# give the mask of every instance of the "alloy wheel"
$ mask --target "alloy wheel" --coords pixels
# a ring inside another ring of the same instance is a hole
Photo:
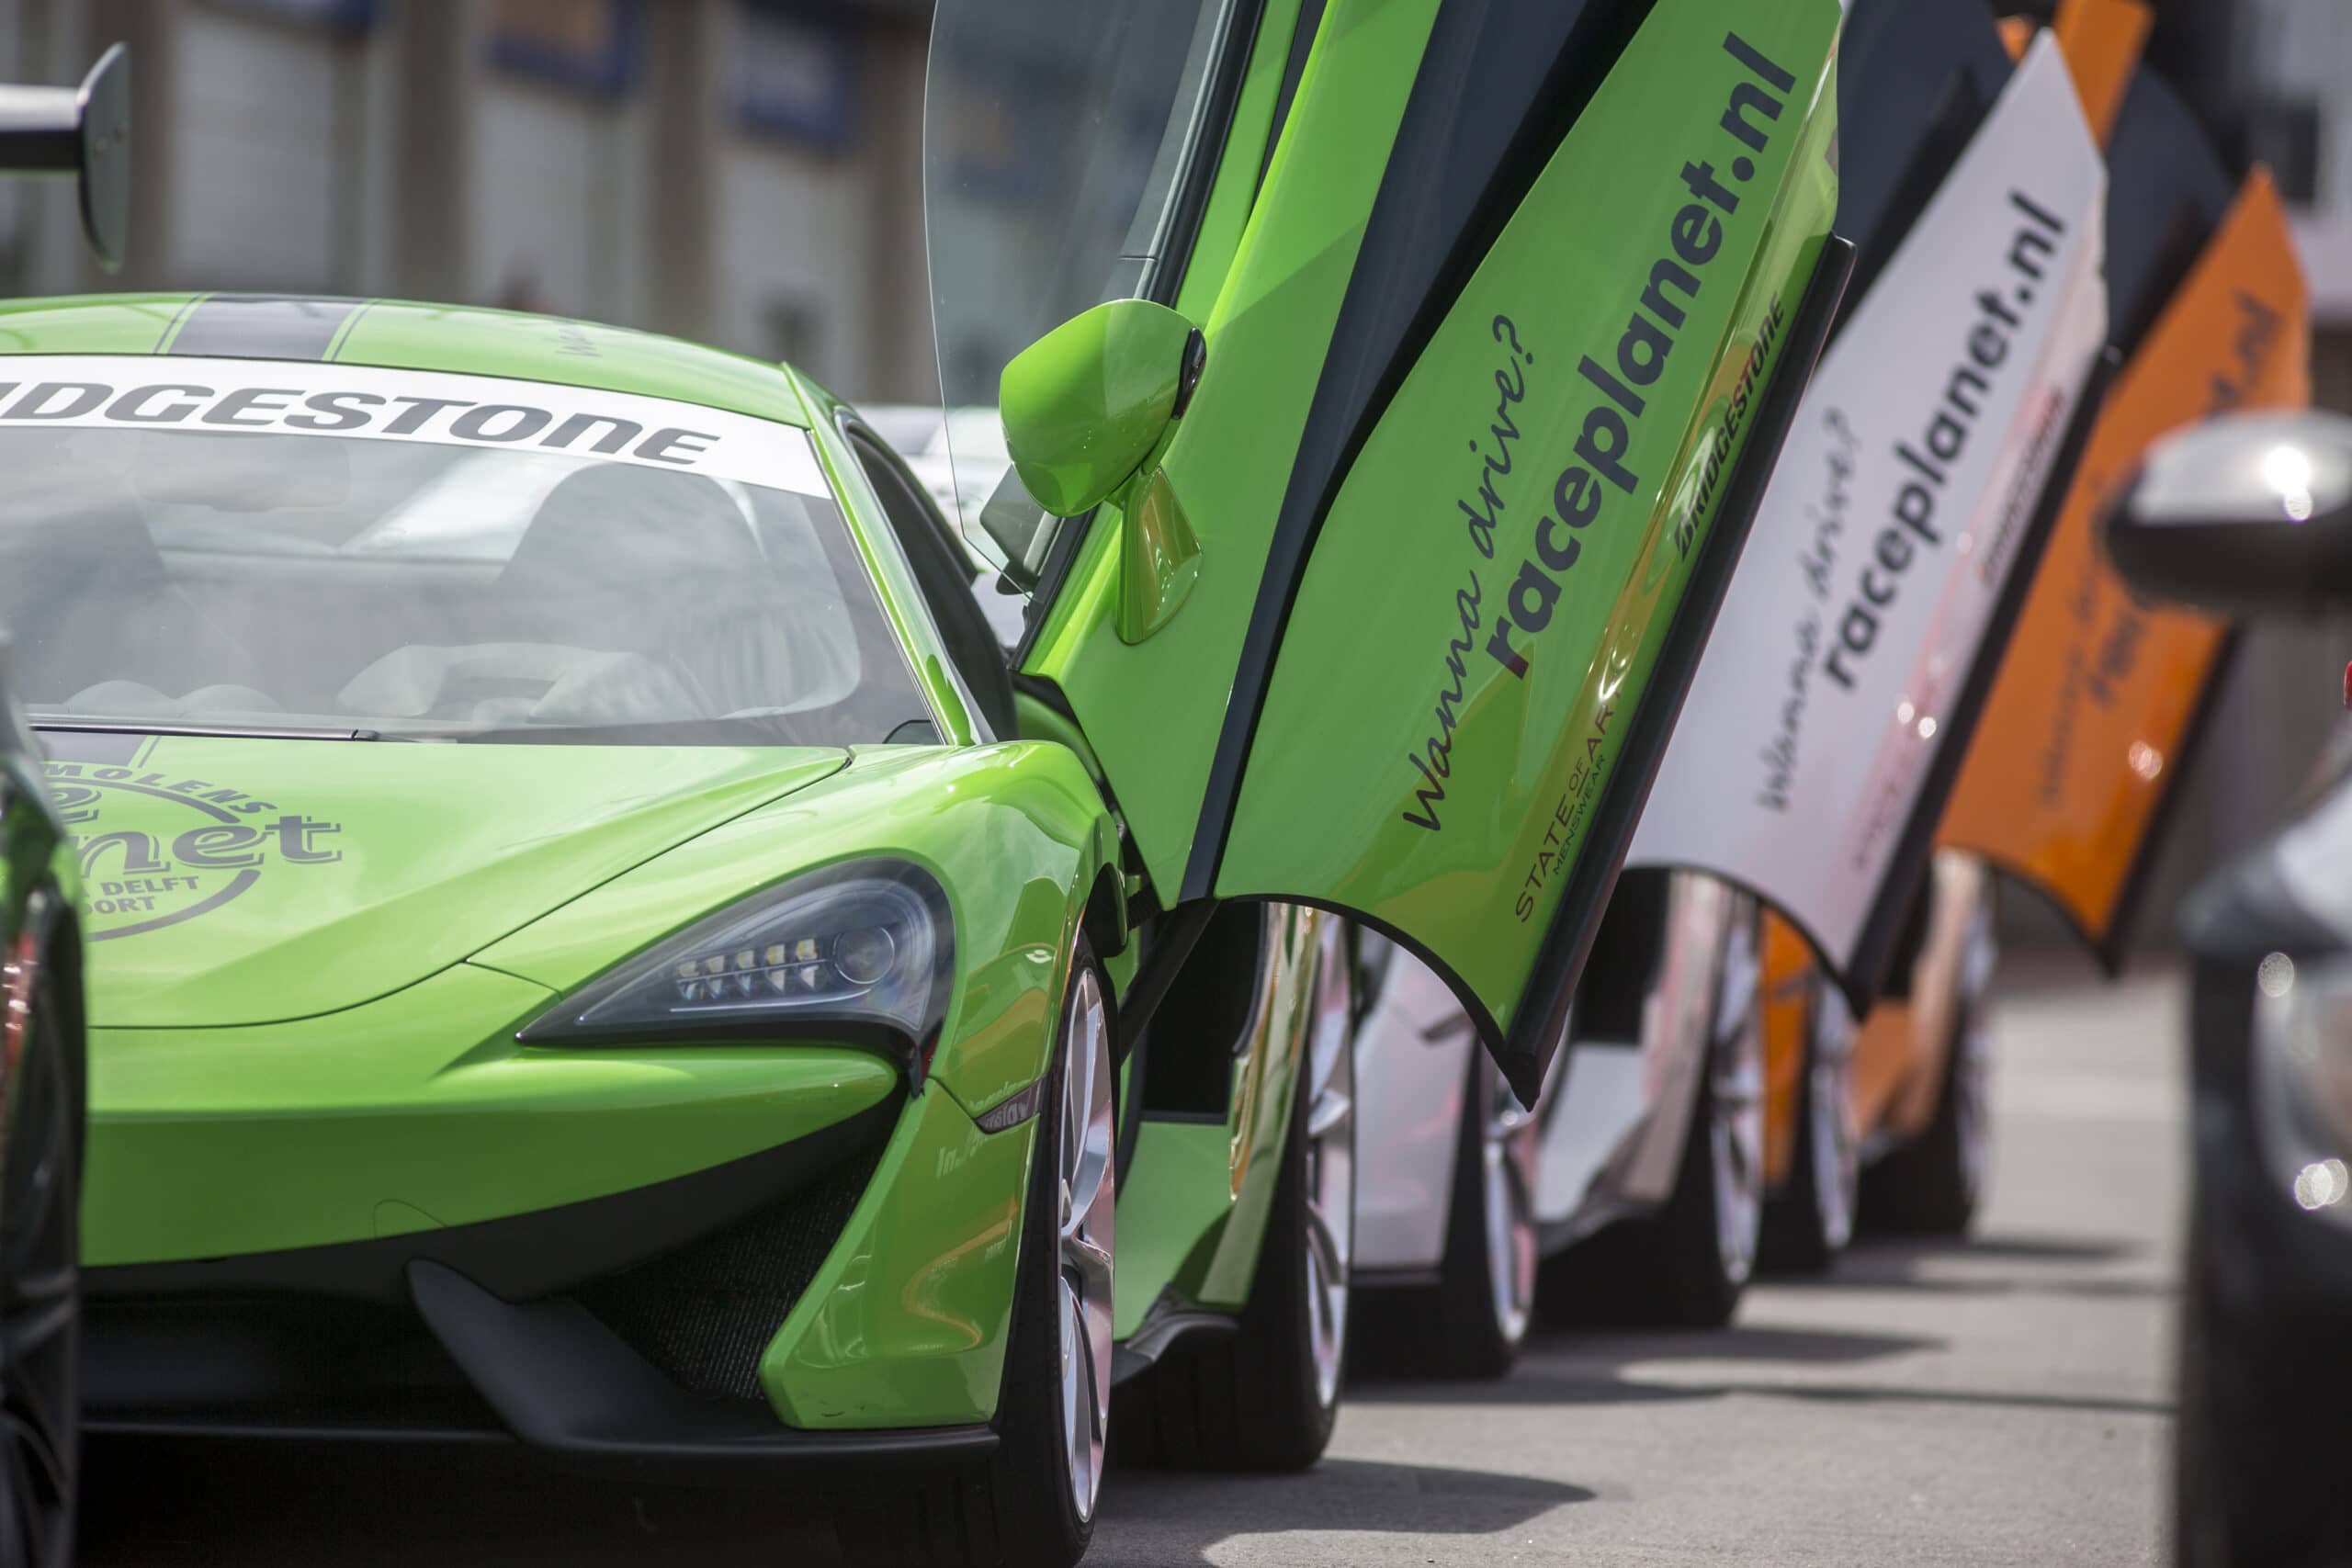
[[[1950,1078],[1963,1188],[1971,1208],[1982,1192],[1989,1166],[1991,1048],[1987,998],[1998,957],[1991,899],[1979,897],[1971,911],[1968,933],[1962,957],[1958,1002],[1959,1015],[1952,1048],[1956,1054]]]
[[[1859,1128],[1853,1107],[1855,1021],[1838,989],[1825,978],[1817,982],[1805,1089],[1812,1190],[1821,1242],[1831,1253],[1844,1248],[1853,1236],[1860,1173]]]
[[[1058,1241],[1058,1331],[1063,1425],[1071,1495],[1080,1520],[1091,1519],[1102,1471],[1110,1406],[1113,1336],[1113,1252],[1115,1217],[1114,1076],[1107,1013],[1099,977],[1090,965],[1078,969],[1071,982],[1063,1029],[1066,1053],[1062,1078]]]
[[[1723,1280],[1733,1286],[1744,1284],[1753,1272],[1758,1243],[1763,1202],[1764,1077],[1761,1033],[1754,1004],[1758,966],[1753,918],[1736,922],[1726,947],[1709,1064],[1708,1124],[1718,1253]]]
[[[1297,1091],[1306,1096],[1305,1168],[1307,1212],[1306,1260],[1311,1350],[1318,1404],[1327,1409],[1336,1404],[1345,1353],[1353,1235],[1355,1088],[1353,1064],[1353,1001],[1343,926],[1327,916],[1319,937],[1315,997],[1304,1078]]]
[[[1534,1201],[1538,1145],[1535,1117],[1519,1104],[1515,1095],[1498,1073],[1487,1066],[1480,1074],[1487,1095],[1479,1150],[1488,1283],[1496,1327],[1504,1342],[1514,1346],[1524,1337],[1532,1314],[1540,1257]]]

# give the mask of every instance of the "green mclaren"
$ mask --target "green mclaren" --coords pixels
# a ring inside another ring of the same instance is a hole
[[[216,296],[46,301],[0,311],[14,355],[0,368],[0,611],[84,880],[93,992],[90,1154],[84,1201],[85,1422],[93,1431],[509,1440],[595,1472],[804,1487],[837,1499],[852,1546],[950,1519],[989,1560],[1068,1557],[1091,1517],[1114,1374],[1214,1384],[1249,1430],[1204,1436],[1234,1462],[1306,1463],[1329,1434],[1343,1321],[1350,1171],[1348,950],[1331,916],[1250,906],[1223,923],[1245,1001],[1213,1050],[1222,1105],[1116,1223],[1123,1138],[1111,997],[1136,964],[1121,830],[1079,745],[1015,739],[1037,728],[980,626],[944,523],[858,419],[792,371],[578,322],[387,303]]]

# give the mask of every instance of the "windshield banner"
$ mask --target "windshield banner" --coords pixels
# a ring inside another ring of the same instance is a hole
[[[1881,907],[1901,849],[1941,807],[1923,796],[1951,771],[1934,767],[1984,649],[1985,633],[2029,548],[2029,534],[2107,333],[2102,258],[2103,166],[2055,41],[2037,42],[1977,133],[1824,358],[1765,498],[1626,862],[1702,869],[1751,887],[1804,930],[1851,993],[1872,987],[1890,918]]]
[[[831,493],[806,431],[765,419],[657,398],[546,382],[407,369],[299,361],[107,355],[11,356],[0,366],[0,429],[28,427],[185,431],[197,434],[334,435],[594,457],[830,498]]]

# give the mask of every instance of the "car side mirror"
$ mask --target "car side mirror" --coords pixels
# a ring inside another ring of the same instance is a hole
[[[2140,594],[2225,614],[2312,610],[2352,604],[2352,420],[2334,413],[2261,412],[2223,415],[2165,439],[2151,449],[2138,474],[2110,509],[2106,525],[2106,547],[2119,572]]]
[[[0,173],[71,174],[77,178],[85,238],[100,265],[110,273],[119,266],[127,245],[130,209],[130,73],[128,47],[119,43],[107,50],[78,88],[0,85]]]
[[[1122,560],[1116,628],[1124,641],[1140,643],[1172,617],[1197,578],[1199,547],[1166,473],[1152,461],[1191,400],[1205,365],[1205,339],[1182,314],[1148,300],[1123,299],[1096,306],[1056,328],[1013,359],[1001,378],[1000,410],[1009,456],[1027,493],[1050,514],[1074,518],[1116,498],[1122,512]]]
[[[1061,517],[1080,516],[1102,502],[1140,470],[1188,400],[1203,357],[1198,333],[1180,313],[1147,300],[1123,299],[1096,306],[1056,328],[1014,358],[1001,374],[1000,409],[1009,453],[1025,488],[1046,511]]]

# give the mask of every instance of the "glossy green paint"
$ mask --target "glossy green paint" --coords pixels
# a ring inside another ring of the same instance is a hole
[[[1162,439],[1175,409],[1190,322],[1169,308],[1132,298],[1100,304],[1054,329],[1011,361],[1001,375],[1000,408],[1007,448],[1025,489],[1047,512],[1069,518],[1093,509],[1134,477]]]
[[[345,1242],[528,1213],[673,1179],[807,1135],[900,1091],[903,1077],[874,1054],[837,1046],[703,1043],[575,1050],[522,1047],[512,1032],[559,999],[546,987],[461,963],[380,1000],[328,1016],[247,1029],[102,1029],[92,1032],[91,1126],[83,1213],[85,1259],[94,1266],[215,1257]]]
[[[979,748],[861,747],[852,766],[809,788],[741,817],[576,899],[477,954],[476,961],[566,994],[660,937],[787,874],[844,861],[881,857],[909,861],[934,874],[946,892],[955,919],[956,980],[930,1079],[978,1116],[1034,1080],[1046,1067],[1066,955],[1075,942],[1085,899],[1105,869],[1116,867],[1117,840],[1091,781],[1075,756],[1057,745],[1011,743]]]
[[[1116,631],[1122,641],[1132,645],[1147,638],[1164,626],[1187,600],[1201,570],[1201,547],[1164,468],[1156,467],[1125,491],[1119,546],[1122,564]]]
[[[450,966],[571,899],[720,824],[842,769],[849,753],[839,750],[391,743],[168,736],[148,739],[130,764],[51,760],[47,781],[78,840],[87,886],[93,1024],[115,1029],[254,1025],[326,1013],[379,998]]]
[[[1611,786],[1617,753],[1726,488],[1721,480],[1745,446],[1755,388],[1741,379],[1760,343],[1768,376],[1834,216],[1834,81],[1826,66],[1838,11],[1824,5],[1736,8],[1739,33],[1770,60],[1813,62],[1766,146],[1727,214],[1696,202],[1680,172],[1687,162],[1740,151],[1719,124],[1727,98],[1754,73],[1724,50],[1724,6],[1661,4],[1645,26],[1421,356],[1344,482],[1291,614],[1216,889],[1222,895],[1309,893],[1337,899],[1413,938],[1465,982],[1506,1031],[1593,812]],[[1611,483],[1586,451],[1583,432],[1596,407],[1623,417],[1577,366],[1589,355],[1628,381],[1651,348],[1662,357]],[[1719,235],[1694,296],[1663,295],[1687,316],[1666,351],[1642,299],[1660,256],[1683,265],[1673,234],[1686,213]],[[1363,526],[1374,516],[1441,517],[1452,525],[1395,532]],[[1506,616],[1523,679],[1489,651]],[[1508,476],[1484,468],[1470,442],[1505,450]],[[1378,699],[1333,702],[1338,682]],[[1464,500],[1495,521],[1482,531],[1460,507]],[[1310,807],[1329,831],[1297,830]]]
[[[906,1089],[900,1063],[821,1043],[523,1048],[512,1032],[614,963],[680,926],[792,873],[849,859],[913,860],[941,878],[955,918],[957,976],[929,1083],[911,1101],[848,1233],[763,1365],[767,1387],[786,1419],[809,1425],[932,1425],[983,1418],[993,1407],[1012,1289],[1014,1227],[1028,1156],[1026,1131],[984,1136],[970,1120],[1044,1070],[1085,897],[1114,862],[1118,841],[1081,762],[1058,745],[1017,744],[983,748],[875,748],[797,793],[748,811],[612,877],[442,972],[366,1006],[264,1028],[108,1030],[100,1036],[86,1222],[93,1262],[153,1261],[322,1244],[527,1212],[658,1181],[749,1154],[838,1121]],[[311,742],[211,741],[211,747],[315,746],[365,758],[396,748]],[[538,754],[562,748],[481,748]]]
[[[1060,622],[1034,649],[1030,667],[1058,679],[1102,761],[1155,884],[1180,888],[1236,661],[1261,573],[1270,531],[1372,207],[1438,0],[1332,0],[1294,96],[1286,124],[1228,276],[1203,325],[1209,349],[1203,377],[1165,459],[1209,566],[1182,614],[1148,642],[1129,646],[1115,635],[1115,553],[1102,547],[1110,514],[1097,514],[1084,566],[1095,576],[1072,594],[1077,619]],[[1191,476],[1194,463],[1229,465],[1235,472],[1216,485]]]
[[[1189,321],[1208,321],[1261,193],[1261,179],[1283,74],[1301,17],[1301,0],[1266,0],[1197,234],[1186,257],[1176,308]],[[1026,665],[1033,671],[1066,681],[1089,632],[1105,614],[1121,614],[1118,596],[1123,519],[1114,499],[1080,542],[1064,585],[1052,603]]]
[[[0,299],[0,354],[153,354],[193,297],[185,293],[117,294]]]
[[[1017,1270],[1021,1217],[1038,1119],[995,1134],[982,1133],[951,1096],[926,1091],[901,1120],[871,1185],[823,1267],[762,1359],[762,1382],[779,1414],[793,1426],[830,1429],[912,1427],[986,1420],[996,1407]]]
[[[1222,1125],[1146,1121],[1138,1128],[1135,1159],[1119,1197],[1119,1268],[1115,1284],[1114,1331],[1122,1338],[1135,1333],[1154,1303],[1165,1294],[1180,1306],[1238,1312],[1248,1301],[1292,1121],[1292,1103],[1312,1019],[1317,936],[1330,915],[1298,906],[1272,910],[1273,938],[1250,1036],[1237,1058],[1227,1119]]]
[[[1834,209],[1829,64],[1839,13],[1834,0],[1758,7],[1734,0],[1660,0],[1430,341],[1344,479],[1311,555],[1274,666],[1215,892],[1319,899],[1380,919],[1442,959],[1507,1029],[1593,805],[1710,525],[1720,484],[1701,503],[1697,473],[1741,449],[1725,418],[1767,319],[1794,313]],[[1029,666],[1060,682],[1094,745],[1155,883],[1181,886],[1268,545],[1371,208],[1436,8],[1434,0],[1332,0],[1258,198],[1205,316],[1208,367],[1163,463],[1202,545],[1204,571],[1183,612],[1140,646],[1117,637],[1114,554],[1100,515]],[[1636,421],[1600,523],[1579,532],[1524,681],[1487,651],[1589,413],[1603,397],[1577,369],[1614,351],[1694,191],[1681,170],[1703,159],[1737,192],[1656,375],[1639,384],[1648,418]],[[1795,80],[1743,181],[1725,171],[1748,151],[1721,126],[1733,90],[1757,79],[1724,45],[1733,29]],[[1492,531],[1471,530],[1459,506],[1492,482],[1499,507]],[[1448,790],[1435,830],[1407,820],[1432,783]],[[1482,468],[1498,418],[1510,422],[1507,478]]]
[[[1151,1307],[1182,1278],[1203,1271],[1187,1267],[1196,1251],[1213,1253],[1225,1237],[1225,1225],[1234,1208],[1230,1127],[1224,1123],[1145,1121],[1136,1128],[1135,1155],[1119,1195],[1117,1270],[1114,1284],[1114,1337],[1123,1340],[1137,1333]]]
[[[820,465],[841,499],[861,557],[883,591],[879,597],[904,647],[910,650],[916,677],[943,721],[943,739],[957,746],[1009,738],[982,735],[974,721],[967,694],[950,672],[945,646],[903,555],[892,541],[884,507],[842,433],[841,424],[854,412],[817,383],[786,366],[783,370],[811,413],[810,432]]]
[[[1081,730],[1067,716],[1029,692],[1016,689],[1014,702],[1019,729],[1023,739],[1063,745],[1078,756],[1099,784],[1101,770]]]
[[[1215,305],[1256,203],[1282,82],[1301,18],[1301,0],[1263,0],[1248,62],[1197,232],[1187,254],[1175,306],[1189,321],[1204,321]]]

